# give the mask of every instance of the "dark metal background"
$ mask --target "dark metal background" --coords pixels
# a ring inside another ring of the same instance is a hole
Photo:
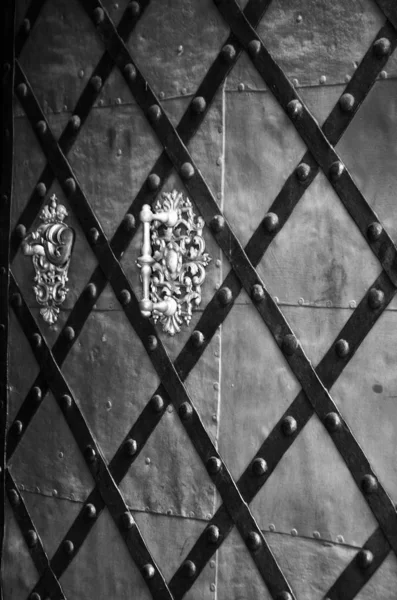
[[[100,2],[96,0],[18,1],[14,62],[11,54],[4,88],[10,91],[15,63],[14,191],[11,205],[9,359],[9,411],[4,478],[8,497],[2,567],[3,598],[184,598],[362,599],[393,600],[397,593],[397,541],[395,439],[397,426],[395,350],[397,265],[394,196],[395,59],[397,11],[392,1],[306,2],[300,8],[285,0]],[[188,194],[206,222],[205,238],[211,257],[201,311],[195,313],[191,329],[172,340],[158,333],[139,313],[140,283],[136,264],[140,243],[139,211],[143,205],[174,186]],[[40,208],[54,190],[67,207],[77,238],[70,269],[68,301],[56,327],[43,326],[31,291],[33,266],[20,254],[20,240],[36,223]],[[2,186],[11,186],[10,142],[5,136]],[[7,202],[1,229],[8,235]],[[163,397],[162,407],[150,400],[155,393]],[[151,118],[153,105],[160,107],[158,119]],[[12,126],[11,105],[3,117]],[[8,237],[3,240],[8,265]]]

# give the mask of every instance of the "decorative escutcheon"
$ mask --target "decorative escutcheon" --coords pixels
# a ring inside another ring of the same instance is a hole
[[[48,204],[41,210],[40,217],[42,223],[36,230],[25,237],[22,243],[22,250],[24,255],[31,256],[36,274],[34,280],[35,284],[33,288],[38,303],[44,307],[39,312],[45,321],[50,324],[56,323],[59,313],[59,307],[64,301],[69,290],[66,286],[71,255],[75,238],[75,231],[63,222],[68,215],[66,207],[58,203],[57,197],[53,193]]]
[[[165,193],[153,204],[153,209],[148,205],[144,205],[140,214],[140,219],[143,224],[142,256],[138,258],[138,265],[141,269],[141,277],[143,288],[143,297],[140,303],[141,312],[144,317],[152,317],[155,323],[160,322],[164,331],[172,336],[179,332],[183,323],[190,324],[193,308],[201,304],[201,288],[205,278],[205,270],[211,259],[205,251],[205,244],[202,234],[205,220],[194,214],[191,201],[175,190],[170,193]]]

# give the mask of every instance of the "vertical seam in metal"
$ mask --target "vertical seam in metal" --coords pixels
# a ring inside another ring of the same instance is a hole
[[[3,590],[2,563],[5,529],[5,456],[6,434],[8,407],[8,336],[9,320],[8,305],[9,283],[10,214],[13,176],[13,98],[15,42],[14,38],[15,18],[15,0],[4,0],[1,9],[1,38],[3,62],[2,67],[2,83],[1,98],[2,102],[1,121],[1,144],[2,150],[0,172],[0,439],[1,449],[0,482],[1,496],[0,503],[1,507],[0,520],[0,598],[3,599]]]

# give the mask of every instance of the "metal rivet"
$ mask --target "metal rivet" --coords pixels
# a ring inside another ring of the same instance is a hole
[[[20,294],[18,293],[14,293],[12,296],[11,301],[13,306],[16,307],[21,307],[22,305],[22,299]]]
[[[91,282],[86,286],[86,290],[87,294],[91,299],[95,299],[97,295],[97,288],[95,284]]]
[[[71,408],[72,404],[72,399],[70,395],[66,394],[64,394],[61,398],[62,406],[66,409],[67,409]]]
[[[303,111],[303,107],[301,103],[298,99],[293,99],[288,103],[287,108],[287,112],[291,119],[296,119],[301,116]]]
[[[191,578],[196,574],[196,566],[193,561],[189,560],[186,560],[183,564],[182,568],[184,576]]]
[[[383,69],[380,73],[380,78],[383,79],[387,79],[388,75],[386,71],[384,70]]]
[[[366,549],[362,549],[357,555],[357,560],[359,564],[359,565],[362,569],[366,569],[373,563],[374,557],[373,553],[370,551]]]
[[[264,289],[262,285],[258,284],[254,284],[252,288],[252,297],[254,301],[258,303],[264,299],[265,295]]]
[[[135,68],[133,64],[131,63],[127,63],[124,68],[124,72],[129,81],[133,81],[136,79],[137,73]]]
[[[195,172],[195,171],[192,164],[188,162],[184,162],[186,163],[183,163],[180,169],[180,174],[183,179],[187,180],[192,178]]]
[[[156,337],[152,335],[151,334],[148,338],[148,348],[150,351],[154,351],[157,347],[158,345],[158,341]]]
[[[95,507],[92,503],[88,503],[84,508],[84,512],[86,517],[92,519],[96,518],[97,514],[96,508]]]
[[[84,453],[84,455],[88,463],[93,463],[96,461],[97,455],[96,451],[94,447],[90,445],[89,445],[85,448]]]
[[[151,564],[147,564],[143,566],[142,570],[142,574],[145,579],[148,580],[153,578],[155,574],[155,569],[153,565]]]
[[[390,53],[391,49],[391,45],[390,41],[386,38],[385,39],[384,37],[379,39],[374,42],[373,47],[374,52],[377,57],[381,58],[388,55]]]
[[[24,83],[20,83],[17,87],[17,93],[22,97],[26,97],[28,92],[28,89],[26,84]]]
[[[311,170],[310,166],[309,165],[305,163],[300,163],[296,169],[296,174],[299,181],[303,182],[307,180],[310,174]]]
[[[180,405],[178,412],[181,419],[185,421],[189,420],[192,417],[193,413],[193,409],[189,402],[185,402]]]
[[[273,233],[274,232],[278,229],[279,223],[279,219],[277,215],[274,213],[270,212],[265,215],[265,216],[263,220],[263,226],[265,230],[269,233]]]
[[[223,59],[227,62],[231,62],[236,56],[236,51],[233,45],[229,44],[227,44],[222,48],[221,55]]]
[[[39,593],[35,592],[34,592],[29,596],[29,600],[41,600],[41,597]]]
[[[72,555],[74,551],[74,545],[71,540],[65,540],[62,545],[64,552],[68,555]]]
[[[367,236],[370,241],[373,242],[377,241],[380,237],[383,231],[383,228],[381,224],[377,222],[373,222],[368,226],[367,231]]]
[[[207,541],[210,543],[214,544],[218,542],[220,536],[220,532],[218,527],[214,525],[210,525],[207,529],[206,533]]]
[[[104,21],[104,11],[102,8],[98,7],[96,8],[95,8],[93,12],[94,20],[95,24],[99,25],[101,23]]]
[[[197,348],[201,347],[203,344],[205,340],[203,333],[197,330],[193,331],[191,338],[193,345]]]
[[[260,476],[267,472],[267,465],[266,461],[262,458],[258,457],[259,458],[255,458],[252,464],[252,470],[255,475]]]
[[[36,187],[36,193],[37,193],[39,197],[44,197],[46,194],[47,190],[46,186],[43,182],[39,182]]]
[[[37,121],[36,128],[39,134],[43,135],[47,130],[47,125],[45,121],[43,120]]]
[[[210,474],[218,474],[221,469],[222,465],[221,460],[217,457],[210,457],[207,462],[207,469]]]
[[[124,444],[124,450],[126,454],[126,455],[131,457],[135,455],[137,451],[137,443],[135,439],[130,438],[129,437]]]
[[[232,302],[233,296],[232,291],[227,287],[222,287],[219,291],[217,295],[219,301],[221,305],[226,306]]]
[[[102,86],[102,81],[101,77],[97,76],[92,77],[90,81],[92,86],[96,92],[99,92]]]
[[[341,427],[342,423],[341,419],[337,413],[335,412],[330,412],[325,416],[324,420],[324,424],[326,428],[329,432],[334,432],[338,431]]]
[[[135,218],[131,213],[127,213],[123,219],[123,225],[124,229],[128,232],[134,231],[136,224]]]
[[[159,413],[163,411],[164,407],[164,401],[162,397],[158,394],[155,394],[151,399],[150,403],[152,408],[154,412]]]
[[[9,498],[10,504],[14,507],[18,506],[20,502],[20,497],[17,491],[13,489],[11,490],[10,490],[8,494]]]
[[[330,165],[329,173],[332,180],[338,180],[342,175],[345,169],[344,165],[339,161],[337,161]]]
[[[40,334],[36,333],[34,333],[32,337],[32,345],[37,349],[41,347],[42,345],[42,338]]]
[[[76,189],[76,183],[74,179],[74,178],[71,177],[66,179],[65,184],[66,192],[70,195],[74,193]]]
[[[130,2],[129,7],[130,14],[135,17],[139,16],[140,12],[140,6],[138,2],[134,1],[132,2]]]
[[[157,174],[151,173],[153,174],[150,174],[147,180],[148,186],[151,191],[154,191],[158,189],[160,185],[161,181],[159,176]]]
[[[384,294],[382,290],[379,290],[375,288],[373,288],[369,291],[368,296],[368,303],[370,307],[370,308],[374,310],[379,308],[383,305],[384,299]]]
[[[372,475],[368,474],[363,477],[361,482],[361,486],[363,490],[366,494],[370,494],[374,493],[377,489],[378,487],[378,483],[376,478]]]
[[[12,430],[14,434],[18,436],[21,435],[21,434],[23,430],[23,425],[22,421],[18,420],[17,420],[13,423],[12,428]]]
[[[241,82],[241,83],[238,84],[238,89],[237,87],[238,91],[240,91],[241,92],[245,90],[245,84]]]
[[[196,114],[201,114],[205,111],[206,107],[206,103],[205,99],[201,96],[199,96],[194,98],[191,105],[192,111]]]
[[[23,21],[23,29],[26,35],[27,34],[30,32],[31,28],[31,24],[29,19],[27,18],[26,17]]]
[[[260,51],[261,45],[259,40],[253,39],[255,40],[251,40],[248,45],[248,50],[251,56],[254,57],[258,55]]]
[[[293,598],[291,594],[287,591],[284,591],[276,595],[276,600],[293,600]]]
[[[98,241],[99,237],[99,231],[97,230],[98,229],[94,227],[89,230],[89,239],[90,239],[92,243],[96,243]]]
[[[349,344],[346,340],[342,339],[340,339],[336,342],[335,346],[335,350],[338,356],[342,358],[344,358],[349,355],[350,349]]]
[[[282,432],[283,430],[284,435],[289,436],[293,435],[297,430],[297,423],[294,417],[287,415],[283,420],[281,424]]]
[[[160,107],[156,104],[151,106],[150,107],[147,112],[147,115],[149,119],[152,123],[158,122],[161,116],[161,111]]]
[[[291,535],[295,537],[298,535],[298,532],[296,528],[293,528],[291,531]]]
[[[246,540],[248,548],[252,551],[256,551],[261,547],[262,541],[260,536],[257,532],[253,531],[248,534]]]
[[[319,531],[314,531],[313,534],[313,538],[316,539],[320,539],[321,537],[321,535]]]
[[[17,236],[19,239],[23,239],[26,235],[26,227],[22,224],[18,224],[15,230],[15,232]]]
[[[351,112],[353,109],[355,104],[355,100],[353,95],[349,93],[344,93],[341,97],[339,101],[340,108],[345,112]]]
[[[27,545],[31,548],[32,548],[37,544],[38,538],[37,533],[33,530],[28,530],[26,536]]]
[[[31,396],[32,394],[32,399],[36,402],[40,402],[42,398],[42,392],[40,388],[41,387],[35,386],[32,389]]]
[[[7,272],[7,271],[6,267],[2,266],[1,268],[0,266],[0,274],[1,276],[5,276]]]
[[[322,75],[319,80],[320,84],[323,85],[326,83],[327,79],[325,75]]]
[[[120,302],[122,305],[123,306],[127,306],[131,301],[131,295],[129,291],[125,289],[123,289],[120,294]]]
[[[129,511],[125,511],[121,516],[121,522],[124,529],[128,530],[132,528],[135,522],[133,517]]]
[[[221,232],[224,228],[225,224],[225,220],[222,215],[215,215],[211,220],[210,222],[210,226],[212,230],[216,233],[217,233]]]
[[[299,344],[299,343],[295,335],[291,334],[286,334],[288,335],[285,335],[282,341],[282,349],[285,354],[289,356],[291,356],[297,351]]]
[[[66,326],[63,332],[64,337],[69,341],[72,341],[75,337],[75,333],[74,329],[70,326]]]
[[[79,116],[77,115],[73,115],[70,119],[70,121],[69,121],[72,128],[76,131],[80,128],[81,124],[81,120]]]

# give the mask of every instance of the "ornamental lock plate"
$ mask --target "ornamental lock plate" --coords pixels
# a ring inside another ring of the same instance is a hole
[[[180,332],[182,323],[189,325],[192,315],[193,308],[197,308],[201,302],[201,291],[206,275],[205,270],[211,260],[209,254],[205,252],[205,243],[203,236],[204,219],[195,215],[191,201],[175,190],[170,193],[165,193],[153,204],[153,209],[148,205],[144,205],[140,214],[140,219],[143,224],[142,254],[138,259],[138,265],[141,269],[141,277],[143,289],[143,295],[140,305],[142,316],[153,318],[154,323],[160,322],[164,332],[173,335]]]
[[[53,193],[48,204],[42,210],[40,214],[41,225],[34,231],[28,234],[22,242],[22,251],[24,255],[31,256],[35,271],[35,275],[33,289],[38,303],[44,307],[39,311],[45,321],[50,324],[54,324],[58,318],[60,305],[65,301],[68,291],[66,284],[68,280],[68,272],[75,236],[75,231],[63,222],[68,215],[66,207],[59,203],[57,197]]]

